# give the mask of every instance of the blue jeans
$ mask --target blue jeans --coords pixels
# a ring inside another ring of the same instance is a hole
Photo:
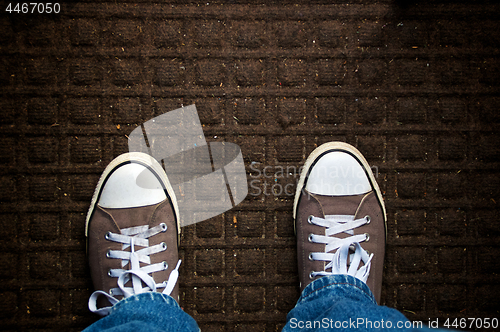
[[[372,293],[365,283],[349,275],[333,275],[318,279],[309,284],[304,290],[296,306],[290,312],[287,317],[287,323],[283,332],[300,331],[434,331],[445,331],[426,327],[426,322],[418,326],[409,321],[405,316],[395,309],[377,305]],[[144,293],[122,300],[113,307],[110,314],[87,328],[84,332],[103,331],[111,332],[120,331],[140,332],[145,331],[188,331],[199,332],[199,327],[193,318],[183,311],[172,297],[158,293]]]

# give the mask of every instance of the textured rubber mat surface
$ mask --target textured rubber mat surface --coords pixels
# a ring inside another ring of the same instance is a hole
[[[92,288],[85,255],[84,221],[90,199],[101,171],[116,156],[127,151],[127,135],[144,121],[184,105],[196,103],[207,140],[233,142],[241,147],[248,175],[249,195],[240,205],[218,217],[182,229],[181,306],[198,321],[203,331],[279,331],[299,296],[292,205],[299,168],[309,153],[319,144],[337,139],[357,146],[373,167],[387,206],[388,232],[382,302],[401,311],[412,320],[499,316],[500,170],[500,7],[493,2],[411,1],[301,1],[293,2],[239,1],[137,1],[122,2],[82,1],[62,5],[59,14],[6,13],[8,2],[2,2],[0,26],[0,319],[2,330],[81,330],[97,319],[86,307]]]

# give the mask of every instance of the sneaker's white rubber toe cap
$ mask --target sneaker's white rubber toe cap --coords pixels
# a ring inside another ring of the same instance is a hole
[[[106,208],[125,208],[146,206],[160,203],[167,198],[161,183],[154,174],[143,165],[135,163],[130,163],[122,166],[111,173],[105,184],[98,202],[99,206]]]
[[[321,195],[335,196],[356,195],[367,193],[372,190],[368,177],[362,165],[353,156],[348,153],[339,151],[333,151],[321,156],[313,166],[308,177],[305,189],[311,193]]]

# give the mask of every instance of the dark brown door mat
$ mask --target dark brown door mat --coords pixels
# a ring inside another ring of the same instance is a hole
[[[293,197],[300,167],[313,148],[333,139],[353,144],[368,158],[383,192],[388,214],[388,238],[382,303],[400,310],[411,320],[499,316],[500,272],[500,210],[500,6],[494,2],[436,1],[226,1],[136,1],[87,1],[60,3],[60,13],[6,12],[9,2],[1,2],[0,32],[0,327],[12,331],[79,331],[98,319],[86,307],[92,288],[85,254],[84,219],[100,173],[115,156],[128,151],[127,136],[144,121],[184,105],[196,104],[207,141],[234,142],[241,147],[247,171],[249,194],[240,205],[218,217],[182,229],[180,282],[181,306],[198,321],[203,331],[279,331],[299,295],[292,213]]]

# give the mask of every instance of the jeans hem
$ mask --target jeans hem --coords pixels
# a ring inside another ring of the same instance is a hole
[[[144,301],[160,301],[165,303],[174,307],[181,308],[175,299],[168,295],[156,292],[144,292],[146,293],[137,294],[123,299],[114,305],[111,309],[110,314],[118,310],[123,306],[134,305],[133,302]]]
[[[342,287],[350,287],[360,293],[366,296],[368,300],[369,300],[375,304],[377,304],[374,296],[372,292],[366,284],[362,281],[352,276],[348,275],[335,275],[325,276],[321,278],[315,280],[305,287],[305,289],[303,290],[298,303],[304,302],[313,297],[320,296],[328,296],[328,293],[333,293],[335,290],[335,288]]]

